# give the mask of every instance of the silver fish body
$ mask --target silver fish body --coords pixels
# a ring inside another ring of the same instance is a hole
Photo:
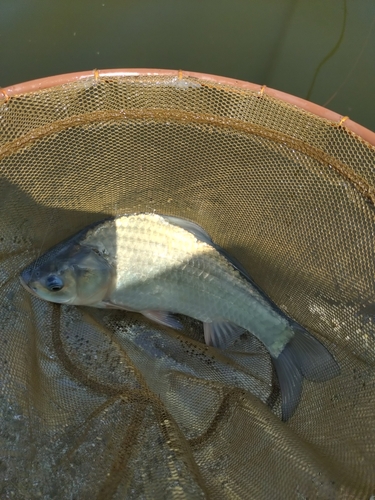
[[[299,401],[303,377],[315,380],[326,380],[338,374],[338,366],[327,349],[305,330],[279,310],[252,281],[244,269],[211,240],[209,236],[200,226],[182,219],[154,214],[136,214],[123,216],[103,221],[83,230],[75,236],[52,249],[21,273],[21,282],[31,292],[46,300],[61,303],[125,309],[140,312],[155,321],[176,328],[180,327],[178,320],[173,317],[173,312],[189,316],[204,322],[205,343],[221,348],[225,347],[246,329],[260,339],[269,351],[275,365],[281,389],[283,419],[287,420],[293,413]]]

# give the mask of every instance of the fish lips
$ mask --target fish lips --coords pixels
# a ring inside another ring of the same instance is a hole
[[[38,294],[36,292],[36,288],[32,287],[32,285],[30,285],[31,275],[31,274],[28,270],[24,270],[26,271],[23,271],[19,279],[20,279],[21,285],[30,293],[35,296],[40,298]]]

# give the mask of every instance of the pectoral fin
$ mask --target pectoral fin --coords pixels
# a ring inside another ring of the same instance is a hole
[[[138,312],[135,309],[129,308],[123,305],[119,305],[110,301],[104,300],[102,301],[97,303],[93,305],[94,307],[110,309],[125,310],[125,311]]]
[[[180,321],[172,314],[166,311],[144,310],[140,311],[144,316],[155,322],[171,328],[179,330],[182,329],[182,325]]]
[[[207,322],[203,323],[204,329],[204,336],[206,344],[222,349],[228,346],[232,342],[240,336],[245,330],[237,325],[233,323],[228,321],[223,320],[219,321]]]
[[[171,328],[179,330],[182,329],[182,325],[180,321],[171,313],[166,311],[148,310],[138,310],[128,307],[125,305],[119,305],[110,301],[102,301],[95,304],[95,307],[110,309],[118,309],[127,311],[140,313],[151,320],[155,322]]]

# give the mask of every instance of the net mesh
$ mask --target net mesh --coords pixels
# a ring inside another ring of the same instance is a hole
[[[375,149],[343,127],[264,94],[194,78],[177,79],[170,76],[95,77],[13,97],[0,106],[0,261],[0,417],[0,498],[160,499],[185,498],[297,498],[375,498],[375,399],[374,210]],[[202,324],[184,317],[182,334],[151,323],[137,314],[49,304],[29,295],[19,284],[19,271],[47,249],[92,222],[110,215],[152,211],[193,219],[245,266],[254,280],[286,312],[324,342],[340,364],[341,376],[324,383],[304,382],[302,399],[293,418],[285,424],[280,419],[280,393],[267,351],[251,334],[244,334],[230,348],[221,351],[204,346]]]

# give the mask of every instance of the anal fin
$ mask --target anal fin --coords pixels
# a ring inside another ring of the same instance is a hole
[[[203,323],[204,329],[204,336],[206,344],[222,349],[226,347],[241,335],[245,330],[237,325],[229,321],[221,320],[222,321],[205,322]]]

